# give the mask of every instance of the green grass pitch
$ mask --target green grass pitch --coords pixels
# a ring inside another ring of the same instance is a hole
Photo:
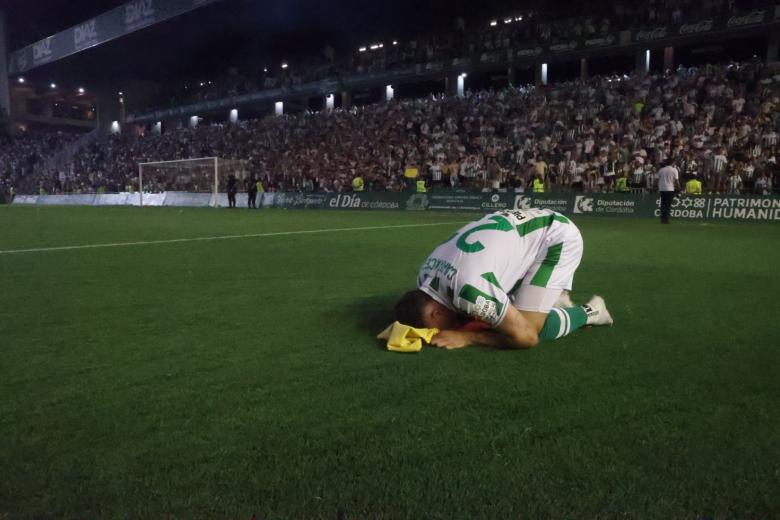
[[[414,283],[417,267],[434,246],[475,215],[394,212],[22,207],[0,207],[0,251],[91,244],[443,222],[437,225],[5,254],[0,254],[0,518],[309,518],[777,518],[780,513],[779,381],[780,351],[780,225],[681,222],[665,227],[651,221],[574,218],[585,238],[585,255],[575,280],[575,302],[602,293],[616,321],[615,327],[588,329],[528,351],[499,351],[477,348],[449,352],[428,348],[417,354],[387,353],[373,336],[390,321],[394,300]]]

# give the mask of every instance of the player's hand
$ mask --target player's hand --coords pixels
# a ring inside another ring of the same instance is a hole
[[[448,350],[463,348],[469,346],[472,342],[469,334],[458,331],[447,330],[439,332],[431,340],[432,345],[440,348],[444,348]]]

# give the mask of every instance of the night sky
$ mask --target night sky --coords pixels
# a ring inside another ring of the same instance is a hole
[[[276,68],[282,60],[319,55],[326,44],[343,53],[360,45],[405,38],[452,27],[457,15],[475,23],[485,23],[489,18],[523,12],[536,1],[484,0],[477,1],[459,0],[397,0],[390,2],[299,0],[222,0],[217,3],[168,21],[30,73],[33,78],[76,76],[82,81],[96,81],[107,76],[117,79],[132,76],[152,80],[170,80],[183,76],[219,76],[233,65],[246,74],[252,74],[265,65]],[[9,36],[9,46],[12,51],[126,2],[110,0],[0,0],[0,8],[5,12]]]

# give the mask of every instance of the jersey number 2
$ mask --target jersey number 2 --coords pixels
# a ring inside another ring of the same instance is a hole
[[[473,253],[481,251],[486,247],[478,240],[469,243],[468,239],[471,235],[480,231],[489,230],[493,230],[507,232],[512,231],[516,228],[506,219],[497,215],[493,215],[488,218],[493,222],[476,226],[466,231],[459,236],[456,243],[458,249],[466,253]]]

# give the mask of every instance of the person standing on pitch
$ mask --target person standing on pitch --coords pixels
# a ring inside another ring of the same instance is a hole
[[[227,180],[227,191],[229,206],[229,208],[235,208],[236,206],[237,180],[234,174],[230,174]]]
[[[245,186],[247,193],[247,203],[249,209],[256,209],[257,189],[257,184],[253,176],[249,176],[245,181]]]
[[[669,224],[672,204],[675,192],[679,187],[679,173],[671,161],[666,161],[665,166],[659,170],[657,174],[658,180],[658,187],[661,199],[661,224]]]

